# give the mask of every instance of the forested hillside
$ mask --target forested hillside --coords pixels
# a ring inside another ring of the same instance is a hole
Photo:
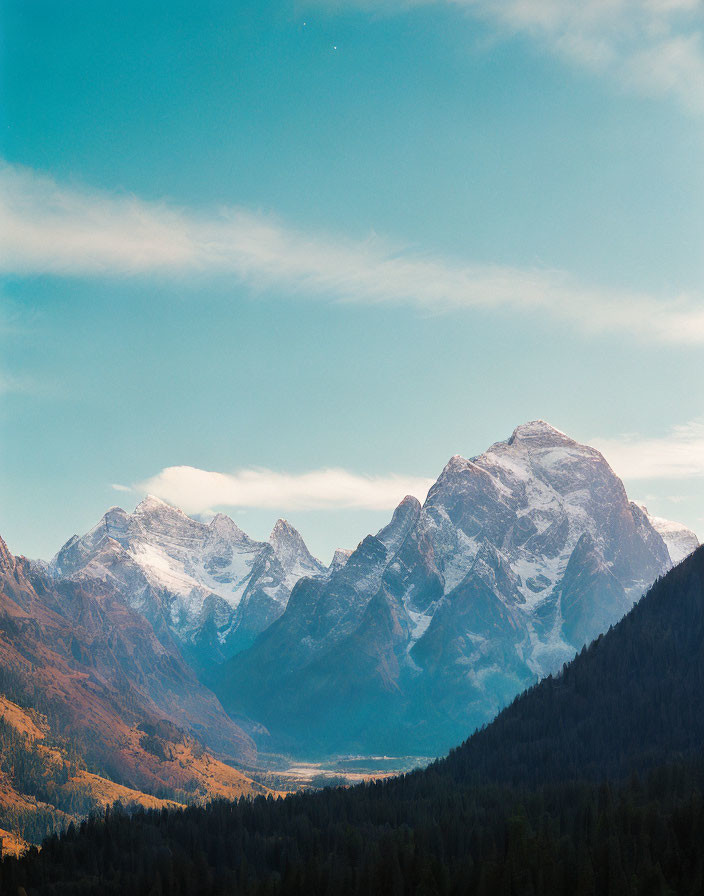
[[[40,843],[50,833],[63,830],[72,822],[79,821],[91,812],[120,801],[124,806],[149,808],[174,807],[180,804],[172,800],[161,799],[117,783],[91,770],[81,745],[52,732],[47,716],[34,709],[23,707],[0,695],[0,828],[9,833],[3,840],[3,852],[14,853],[11,834],[25,843]]]
[[[573,661],[559,676],[534,687],[444,761],[400,778],[352,788],[297,795],[284,800],[260,799],[171,812],[109,813],[51,839],[20,862],[6,860],[2,867],[2,894],[15,894],[22,885],[28,894],[286,894],[483,894],[600,894],[700,893],[704,880],[704,763],[701,720],[704,715],[704,550],[698,551],[657,584],[627,618]]]

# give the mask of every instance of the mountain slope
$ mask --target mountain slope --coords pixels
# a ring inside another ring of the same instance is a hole
[[[2,886],[26,885],[29,894],[121,894],[163,889],[218,895],[238,891],[276,896],[333,892],[340,896],[401,894],[490,896],[497,893],[549,896],[700,893],[704,884],[704,757],[704,549],[700,548],[662,579],[620,623],[585,650],[558,676],[533,687],[448,757],[421,771],[371,785],[293,796],[284,801],[260,801],[254,806],[219,804],[178,813],[144,813],[131,818],[119,814],[50,842],[40,854],[2,865]]]
[[[256,754],[252,741],[228,718],[212,693],[200,685],[173,643],[164,645],[155,635],[147,620],[109,592],[91,591],[73,582],[57,582],[32,572],[28,561],[12,556],[0,538],[0,694],[13,703],[39,712],[48,718],[53,737],[67,738],[79,746],[87,761],[120,784],[154,793],[206,794],[217,770],[224,781],[239,784],[228,791],[233,794],[259,792],[259,787],[238,772],[210,757],[201,744],[235,760],[251,761]]]
[[[544,782],[553,779],[620,777],[670,759],[701,754],[704,738],[704,548],[699,548],[661,579],[624,619],[585,649],[559,676],[547,678],[508,706],[489,727],[475,735],[451,755],[441,769],[450,776],[516,783]]]
[[[120,801],[124,804],[154,808],[177,807],[178,803],[158,798],[119,784],[89,771],[77,745],[53,734],[47,718],[36,711],[22,707],[0,695],[0,825],[5,831],[3,850],[21,853],[21,843],[13,845],[13,838],[23,841],[26,849],[28,842],[40,843],[47,834],[61,829],[91,812]]]
[[[583,645],[620,618],[671,563],[667,547],[643,511],[628,499],[623,485],[597,450],[577,443],[541,420],[518,427],[510,437],[470,460],[455,455],[446,466],[421,507],[413,497],[403,500],[388,527],[364,540],[342,568],[317,581],[303,580],[295,587],[286,610],[252,646],[223,667],[216,689],[224,705],[236,716],[256,714],[272,734],[274,745],[305,754],[347,751],[433,754],[447,749],[475,726],[488,720],[519,691],[538,677],[556,670]]]
[[[326,569],[311,556],[298,532],[284,520],[277,521],[268,543],[254,541],[224,514],[217,514],[210,524],[201,523],[153,496],[146,497],[130,515],[118,507],[111,508],[91,531],[82,537],[72,536],[48,565],[48,573],[58,581],[67,581],[109,590],[147,618],[161,638],[168,642],[174,635],[194,667],[205,670],[249,645],[284,610],[293,586],[300,577],[324,575]]]

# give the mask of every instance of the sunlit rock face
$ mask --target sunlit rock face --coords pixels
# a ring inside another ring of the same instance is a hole
[[[576,442],[541,420],[519,426],[507,441],[498,442],[476,458],[451,457],[422,506],[411,496],[400,504],[388,526],[363,540],[355,552],[324,578],[302,580],[294,589],[285,612],[247,650],[223,666],[217,691],[233,713],[254,716],[268,728],[274,745],[304,754],[360,751],[435,754],[460,741],[534,679],[557,670],[586,643],[619,619],[673,561],[661,531],[640,507],[630,502],[622,483],[599,452]]]

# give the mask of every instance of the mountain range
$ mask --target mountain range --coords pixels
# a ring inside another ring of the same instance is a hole
[[[386,527],[364,538],[354,551],[337,550],[328,568],[313,557],[296,529],[279,519],[267,542],[254,540],[222,513],[205,524],[150,495],[131,513],[112,507],[86,535],[72,537],[48,563],[13,556],[0,541],[0,738],[2,742],[0,828],[29,840],[115,797],[144,805],[267,792],[245,769],[256,769],[259,750],[311,760],[336,754],[419,757],[441,754],[492,718],[525,687],[552,673],[628,612],[650,585],[697,547],[697,537],[683,526],[653,516],[627,497],[623,484],[600,454],[541,421],[533,421],[473,459],[452,456],[422,504],[414,497],[403,498]]]
[[[286,520],[278,520],[267,543],[251,539],[228,516],[218,513],[208,525],[195,520],[151,494],[131,514],[113,506],[85,536],[73,536],[45,568],[52,580],[100,584],[147,618],[162,641],[175,637],[189,660],[199,669],[207,669],[249,646],[260,632],[283,613],[294,584],[302,577],[324,575],[327,569],[311,555],[299,533]]]
[[[150,495],[131,513],[112,507],[88,534],[71,538],[48,564],[32,564],[33,573],[52,588],[103,596],[145,621],[159,650],[177,658],[214,705],[221,706],[205,686],[213,688],[241,737],[267,751],[285,751],[307,758],[340,753],[436,755],[491,718],[524,687],[559,668],[583,646],[623,616],[655,580],[697,545],[696,536],[684,527],[649,515],[644,507],[630,501],[622,483],[597,450],[578,443],[545,422],[533,420],[473,459],[452,456],[422,505],[410,495],[400,503],[387,526],[363,539],[354,552],[338,551],[327,568],[312,556],[297,530],[279,519],[266,543],[252,539],[223,513],[204,524]],[[175,722],[194,732],[204,723],[190,708],[196,698],[174,711],[162,700]],[[213,743],[220,723],[207,736],[212,747],[251,757],[241,741]]]
[[[294,588],[284,613],[247,649],[220,667],[215,690],[234,718],[254,717],[266,726],[276,747],[306,754],[336,752],[438,754],[487,721],[524,686],[562,667],[580,648],[621,618],[656,579],[697,542],[694,534],[674,524],[654,523],[643,508],[629,500],[623,485],[598,450],[579,444],[541,420],[519,426],[510,437],[470,460],[457,456],[450,459],[422,505],[413,497],[404,498],[386,528],[364,539],[345,564],[324,577],[302,579]]]

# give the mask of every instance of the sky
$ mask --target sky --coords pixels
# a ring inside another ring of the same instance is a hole
[[[203,519],[222,509],[255,538],[266,537],[279,515],[290,520],[322,560],[382,526],[407,491],[421,497],[452,455],[474,456],[536,417],[603,451],[634,499],[704,535],[704,18],[700,0],[422,0],[194,3],[1,0],[0,78],[0,532],[13,552],[48,559],[72,534],[85,532],[115,503],[130,510],[150,491]]]

